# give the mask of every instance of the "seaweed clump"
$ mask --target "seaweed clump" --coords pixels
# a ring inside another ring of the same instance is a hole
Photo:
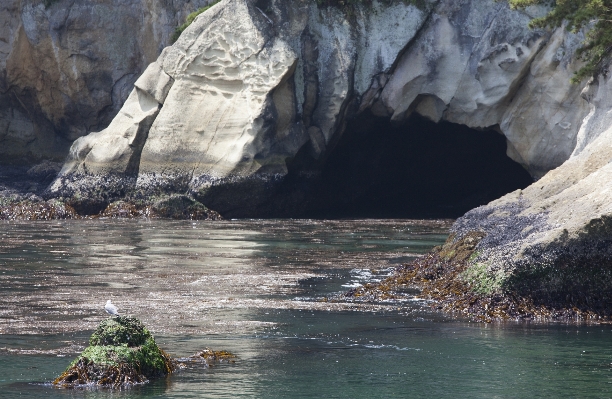
[[[235,363],[236,356],[230,352],[224,351],[215,351],[209,348],[205,348],[205,349],[201,351],[196,353],[188,358],[186,359],[193,361],[203,361],[210,365],[217,363],[221,363],[226,362],[231,363]]]
[[[52,384],[63,387],[75,387],[85,385],[94,385],[103,387],[116,388],[145,383],[150,379],[170,374],[176,370],[176,362],[166,353],[157,346],[153,337],[146,327],[136,318],[127,316],[120,316],[103,320],[90,338],[89,345]]]
[[[489,322],[497,320],[538,320],[542,321],[555,320],[607,323],[612,320],[608,311],[604,312],[587,303],[583,304],[557,302],[503,287],[496,277],[486,272],[486,266],[476,262],[479,256],[478,245],[485,236],[484,232],[472,231],[459,238],[452,233],[444,245],[435,248],[429,253],[408,264],[398,267],[393,275],[377,284],[369,284],[347,292],[344,296],[360,300],[373,301],[395,299],[400,299],[407,289],[415,289],[420,291],[419,296],[430,301],[431,305],[438,310],[469,318],[474,321]]]
[[[9,199],[0,198],[0,220],[47,220],[70,219],[78,219],[80,217],[73,208],[58,200],[43,201],[36,198],[13,201]]]

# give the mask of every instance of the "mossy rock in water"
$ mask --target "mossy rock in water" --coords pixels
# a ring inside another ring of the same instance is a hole
[[[119,316],[102,321],[90,338],[89,342],[90,346],[116,346],[126,344],[130,347],[135,347],[143,345],[147,339],[152,337],[148,330],[146,329],[140,320],[132,317]]]
[[[55,385],[70,387],[82,385],[96,385],[117,388],[146,382],[150,379],[172,373],[175,369],[175,362],[162,350],[157,346],[152,335],[137,318],[121,316],[102,321],[90,338],[90,345],[74,360],[63,374],[54,381]]]

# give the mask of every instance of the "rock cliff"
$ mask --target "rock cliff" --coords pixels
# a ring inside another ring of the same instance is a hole
[[[487,294],[505,292],[517,293],[524,298],[529,298],[535,303],[585,310],[592,310],[608,315],[612,314],[612,125],[609,112],[612,107],[609,97],[612,88],[608,79],[602,75],[583,91],[582,96],[592,110],[582,123],[576,148],[570,159],[525,189],[511,193],[487,205],[470,211],[455,223],[453,241],[457,243],[473,231],[485,234],[468,266],[469,282],[473,289]]]
[[[481,292],[515,292],[570,304],[572,295],[612,306],[612,268],[611,147],[609,79],[607,75],[572,86],[569,79],[580,66],[573,55],[583,36],[560,29],[552,32],[527,29],[528,21],[546,10],[510,11],[506,3],[489,0],[443,0],[414,3],[373,3],[342,8],[320,6],[309,0],[225,0],[198,17],[172,47],[167,47],[138,80],[121,110],[106,129],[75,140],[59,177],[52,185],[48,195],[69,198],[75,203],[87,199],[89,212],[97,212],[114,199],[127,195],[138,197],[167,192],[187,192],[206,205],[229,215],[248,215],[264,207],[297,163],[305,176],[322,164],[345,131],[347,122],[364,111],[399,122],[416,113],[435,121],[448,121],[479,129],[492,128],[506,136],[508,156],[523,165],[538,182],[469,213],[455,223],[453,240],[460,240],[472,231],[483,236],[470,263],[476,269],[472,285]]]
[[[486,0],[426,2],[424,6],[374,3],[345,10],[305,1],[295,3],[224,1],[197,18],[173,47],[166,48],[137,82],[123,109],[106,130],[75,141],[61,176],[52,189],[57,195],[72,196],[76,191],[85,194],[98,185],[100,176],[112,180],[107,191],[122,193],[131,188],[146,193],[161,191],[188,191],[223,212],[245,206],[244,187],[249,187],[249,207],[263,202],[288,172],[288,164],[301,152],[307,152],[311,163],[324,158],[343,132],[347,120],[365,110],[400,122],[415,112],[436,121],[445,120],[477,128],[495,128],[506,136],[509,156],[524,166],[536,179],[561,164],[574,152],[582,119],[589,113],[588,103],[580,97],[581,86],[568,83],[574,69],[572,57],[581,38],[560,30],[555,32],[531,31],[526,27],[530,18],[544,11],[535,9],[527,13],[510,11],[505,3]]]
[[[208,3],[207,0],[177,0],[170,2],[159,0],[131,0],[123,1],[101,0],[58,0],[54,1],[32,0],[3,0],[0,5],[0,162],[30,162],[43,159],[63,160],[72,141],[81,136],[107,126],[120,109],[132,88],[134,82],[146,67],[157,58],[164,47],[170,44],[170,38],[176,26],[182,23],[187,14]]]

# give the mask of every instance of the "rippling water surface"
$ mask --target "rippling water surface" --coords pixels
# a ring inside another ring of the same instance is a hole
[[[470,323],[431,312],[427,304],[408,297],[404,301],[369,304],[326,300],[355,286],[384,278],[392,268],[444,242],[449,224],[444,221],[365,220],[361,221],[253,220],[218,222],[85,220],[81,221],[3,223],[0,227],[0,397],[91,398],[215,398],[219,397],[294,398],[387,398],[391,397],[444,398],[612,397],[612,327],[513,323],[490,325]],[[123,313],[138,316],[152,330],[159,345],[175,356],[187,356],[205,347],[228,350],[239,356],[236,364],[221,364],[209,369],[191,368],[154,383],[120,392],[53,389],[49,384],[85,346],[92,329],[106,317],[102,307],[109,297]]]

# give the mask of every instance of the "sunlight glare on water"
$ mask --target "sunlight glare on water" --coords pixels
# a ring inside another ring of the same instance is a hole
[[[3,223],[0,235],[0,300],[0,397],[91,398],[391,398],[491,398],[612,397],[612,327],[517,323],[485,325],[437,314],[423,301],[386,302],[373,304],[323,300],[361,284],[382,279],[395,267],[445,241],[449,221],[365,220],[349,221],[277,220],[248,220],[219,222],[94,220],[80,221]],[[174,356],[188,356],[206,347],[231,351],[239,357],[235,364],[220,364],[208,369],[194,367],[143,386],[121,391],[55,389],[49,384],[85,346],[92,329],[107,316],[103,308],[107,299],[112,299],[122,313],[138,316],[153,332],[159,345]]]

